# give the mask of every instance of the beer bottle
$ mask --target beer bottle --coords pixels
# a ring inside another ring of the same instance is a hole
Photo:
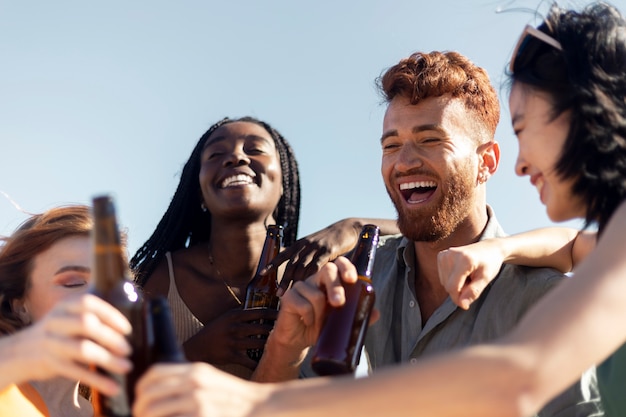
[[[142,298],[129,278],[129,270],[119,232],[113,199],[109,195],[94,197],[92,211],[94,222],[94,228],[92,233],[93,247],[93,280],[91,292],[100,297],[115,307],[125,315],[131,323],[133,330],[128,339],[132,349],[130,359],[133,364],[133,370],[126,375],[116,374],[112,375],[100,369],[98,371],[106,374],[119,383],[121,388],[118,395],[111,397],[106,396],[96,390],[92,390],[92,402],[94,409],[94,416],[119,417],[130,417],[132,402],[134,398],[134,385],[137,379],[147,366],[149,347],[147,346],[150,332],[146,325],[146,309]]]
[[[180,363],[187,362],[182,348],[177,340],[175,332],[169,304],[166,298],[161,296],[156,296],[149,301],[150,309],[150,314],[153,327],[154,341],[154,346],[152,356],[152,363]]]
[[[352,284],[342,283],[345,290],[345,304],[340,307],[329,307],[326,318],[313,352],[311,362],[312,369],[320,376],[353,373],[358,365],[363,344],[375,298],[375,294],[371,280],[371,269],[373,264],[379,236],[379,228],[374,225],[365,225],[362,229],[358,242],[351,256],[351,262],[355,265],[358,275],[357,283]]]
[[[277,295],[278,284],[277,279],[277,268],[272,268],[266,275],[260,275],[260,273],[266,266],[279,252],[282,244],[283,230],[282,226],[276,225],[268,225],[267,230],[266,237],[255,275],[248,285],[246,291],[246,297],[244,305],[244,309],[256,309],[261,308],[278,310],[279,299]],[[263,349],[249,349],[247,353],[250,358],[258,361],[262,357]],[[260,320],[259,323],[263,324],[265,320]],[[260,338],[263,336],[254,336]]]

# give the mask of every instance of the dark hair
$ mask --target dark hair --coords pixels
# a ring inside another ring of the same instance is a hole
[[[595,3],[586,7],[582,11],[566,10],[553,5],[546,20],[537,28],[561,43],[562,51],[534,38],[529,39],[527,47],[515,57],[515,69],[510,75],[511,81],[547,94],[551,102],[554,119],[567,110],[571,111],[570,129],[560,157],[556,165],[556,171],[563,180],[574,179],[572,192],[586,202],[585,227],[596,221],[601,232],[615,210],[626,196],[626,21],[616,8],[606,3]]]
[[[434,51],[430,53],[417,52],[406,58],[390,68],[376,80],[377,86],[386,101],[390,102],[397,96],[406,97],[414,105],[427,98],[442,96],[448,94],[455,98],[461,99],[467,109],[474,114],[479,125],[479,129],[489,136],[489,141],[493,138],[499,121],[500,113],[499,101],[495,90],[490,81],[486,71],[472,63],[469,59],[456,52],[442,52]]]
[[[20,225],[11,236],[0,238],[3,242],[0,252],[0,334],[13,332],[25,326],[23,322],[13,310],[12,302],[23,298],[30,281],[34,258],[60,240],[72,236],[89,236],[93,226],[90,207],[81,205],[74,205],[54,208],[40,214],[33,215]]]
[[[204,144],[214,131],[225,124],[235,122],[248,122],[257,124],[264,128],[273,138],[280,158],[282,175],[283,194],[278,203],[274,217],[276,223],[284,227],[284,245],[289,246],[296,241],[300,206],[300,187],[298,166],[293,150],[281,134],[267,123],[251,117],[243,117],[236,119],[224,118],[213,125],[204,133],[197,143],[183,169],[179,184],[167,210],[161,219],[152,235],[135,254],[130,261],[130,266],[134,273],[136,282],[139,286],[143,286],[161,259],[167,251],[173,251],[209,239],[211,232],[211,212],[203,212],[201,208],[201,198],[199,179],[200,165],[200,155]]]

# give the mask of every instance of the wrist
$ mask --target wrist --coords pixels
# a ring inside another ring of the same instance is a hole
[[[25,350],[21,345],[28,344],[28,340],[24,340],[24,329],[15,333],[1,336],[0,345],[0,376],[0,389],[11,384],[18,384],[26,381],[30,379],[30,375],[26,375],[24,369],[32,369],[33,364],[22,356]]]
[[[355,238],[357,238],[365,223],[362,218],[348,218],[351,223],[352,228],[354,232]]]
[[[205,341],[201,337],[202,330],[193,336],[188,339],[187,341],[183,342],[181,346],[185,355],[186,359],[191,362],[208,362],[207,346],[212,346]]]
[[[508,237],[502,238],[494,238],[486,239],[485,241],[490,243],[494,249],[495,255],[499,256],[502,262],[508,262],[516,260],[518,256],[516,244]]]
[[[277,342],[273,341],[270,334],[264,349],[263,355],[251,378],[252,381],[259,382],[279,382],[297,379],[300,371],[300,367],[306,355],[307,349],[301,350],[293,349]]]
[[[308,350],[308,346],[297,343],[292,343],[283,341],[278,337],[273,337],[273,333],[271,333],[267,340],[264,350],[263,358],[273,364],[280,364],[280,366],[299,369],[306,356]]]

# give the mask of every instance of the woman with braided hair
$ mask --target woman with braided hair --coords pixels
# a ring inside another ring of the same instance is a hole
[[[255,271],[265,238],[267,224],[283,225],[285,245],[292,245],[297,233],[300,199],[300,189],[297,164],[291,147],[278,132],[265,122],[249,117],[236,119],[224,118],[210,127],[197,143],[183,169],[178,187],[167,210],[152,235],[130,261],[138,285],[150,295],[167,296],[171,306],[178,338],[190,360],[206,361],[236,375],[248,378],[257,363],[246,355],[247,349],[259,348],[260,340],[248,336],[269,333],[267,326],[249,323],[254,320],[275,318],[276,313],[268,310],[241,310],[246,288]]]
[[[293,150],[279,132],[263,121],[250,117],[236,119],[224,118],[215,124],[200,138],[183,169],[179,184],[169,206],[152,235],[129,261],[137,283],[147,294],[167,296],[172,309],[178,340],[182,344],[188,359],[207,362],[240,377],[249,378],[258,363],[247,356],[247,350],[261,348],[264,341],[249,336],[269,334],[270,326],[250,323],[262,319],[274,319],[277,313],[269,310],[242,310],[246,287],[255,273],[265,238],[267,224],[278,224],[284,227],[283,245],[287,248],[276,265],[289,260],[284,272],[285,282],[302,279],[315,272],[326,262],[348,251],[353,246],[362,223],[371,220],[345,219],[296,242],[300,203],[300,188],[298,167]],[[381,221],[384,230],[391,232],[395,229],[393,221]]]

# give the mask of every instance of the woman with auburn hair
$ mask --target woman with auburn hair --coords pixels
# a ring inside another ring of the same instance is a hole
[[[87,365],[95,365],[111,372],[120,373],[127,372],[131,366],[126,356],[131,350],[123,335],[130,333],[130,325],[124,316],[112,306],[95,296],[85,293],[91,278],[92,247],[90,235],[93,225],[89,207],[80,205],[53,208],[29,218],[10,236],[2,238],[0,250],[0,416],[90,416],[94,413],[89,402],[78,393],[78,381],[113,395],[119,388],[114,381],[98,373],[89,371]]]

